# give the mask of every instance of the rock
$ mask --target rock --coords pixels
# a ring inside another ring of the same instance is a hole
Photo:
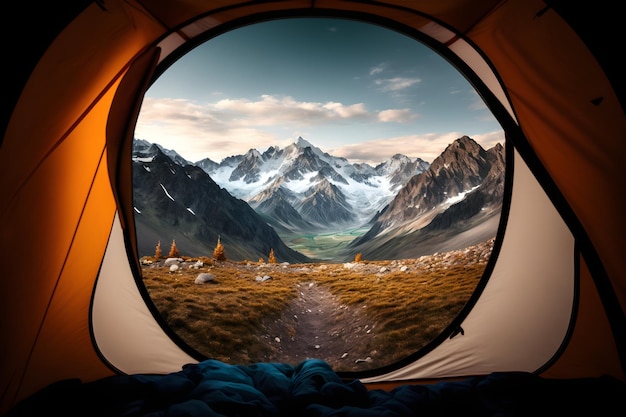
[[[215,276],[213,274],[207,273],[199,273],[194,282],[196,284],[204,284],[215,280]]]
[[[166,258],[164,262],[164,266],[170,266],[174,264],[178,265],[179,263],[183,262],[183,259],[181,258]]]

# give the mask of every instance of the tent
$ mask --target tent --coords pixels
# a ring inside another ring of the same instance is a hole
[[[172,372],[199,359],[176,344],[158,324],[133,278],[139,274],[132,217],[130,155],[134,126],[144,92],[161,71],[194,46],[228,30],[268,19],[303,16],[333,16],[378,24],[415,38],[440,52],[470,80],[504,128],[511,151],[509,203],[486,282],[462,322],[463,336],[445,339],[413,360],[361,380],[370,386],[510,371],[526,371],[553,378],[592,378],[608,375],[624,381],[626,366],[626,237],[624,168],[626,164],[623,80],[616,64],[622,38],[616,3],[555,0],[387,0],[373,1],[335,0],[241,1],[86,0],[82,1],[9,4],[3,6],[4,74],[0,152],[0,200],[2,271],[0,282],[0,414],[52,382],[74,377],[89,381],[117,374]]]

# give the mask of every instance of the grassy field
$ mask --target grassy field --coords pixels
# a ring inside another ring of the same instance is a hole
[[[298,285],[305,282],[315,284],[329,290],[342,305],[362,311],[368,318],[374,330],[372,344],[367,350],[376,352],[376,359],[370,366],[374,368],[397,361],[420,349],[443,331],[463,307],[473,292],[485,268],[493,244],[490,240],[484,244],[453,252],[437,254],[416,259],[369,262],[298,264],[270,264],[266,262],[217,262],[211,259],[186,258],[184,264],[175,272],[150,258],[142,258],[144,283],[155,305],[169,326],[188,344],[206,356],[230,363],[248,364],[276,358],[275,346],[267,342],[266,326],[269,321],[280,319],[289,303],[298,297]],[[193,282],[200,272],[212,273],[215,278],[212,283],[197,285]],[[199,261],[204,264],[199,270],[190,266]],[[262,282],[264,276],[272,278]]]

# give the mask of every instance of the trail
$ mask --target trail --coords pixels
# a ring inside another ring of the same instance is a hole
[[[298,283],[299,296],[290,303],[280,319],[267,323],[264,327],[266,334],[276,351],[276,357],[270,357],[269,361],[296,363],[309,358],[323,359],[337,370],[348,371],[362,370],[364,366],[376,352],[371,351],[372,342],[375,335],[373,324],[368,322],[367,318],[363,312],[342,304],[326,289],[312,282]]]

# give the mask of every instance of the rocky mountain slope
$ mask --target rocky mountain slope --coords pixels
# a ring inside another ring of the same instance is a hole
[[[215,183],[201,168],[190,165],[182,166],[176,163],[156,145],[137,142],[133,154],[133,177],[135,220],[140,256],[153,255],[159,240],[165,254],[174,239],[181,254],[192,256],[207,256],[211,257],[219,236],[229,259],[237,260],[266,258],[272,248],[278,259],[291,262],[306,262],[309,258],[287,247],[265,220],[245,202],[234,197]]]
[[[448,251],[479,243],[496,235],[502,205],[504,186],[504,147],[499,144],[486,151],[471,138],[464,136],[453,142],[435,159],[427,170],[411,178],[390,203],[373,219],[369,231],[349,245],[352,251],[361,252],[370,259],[383,259],[391,254],[405,256],[419,256],[439,251]]]

